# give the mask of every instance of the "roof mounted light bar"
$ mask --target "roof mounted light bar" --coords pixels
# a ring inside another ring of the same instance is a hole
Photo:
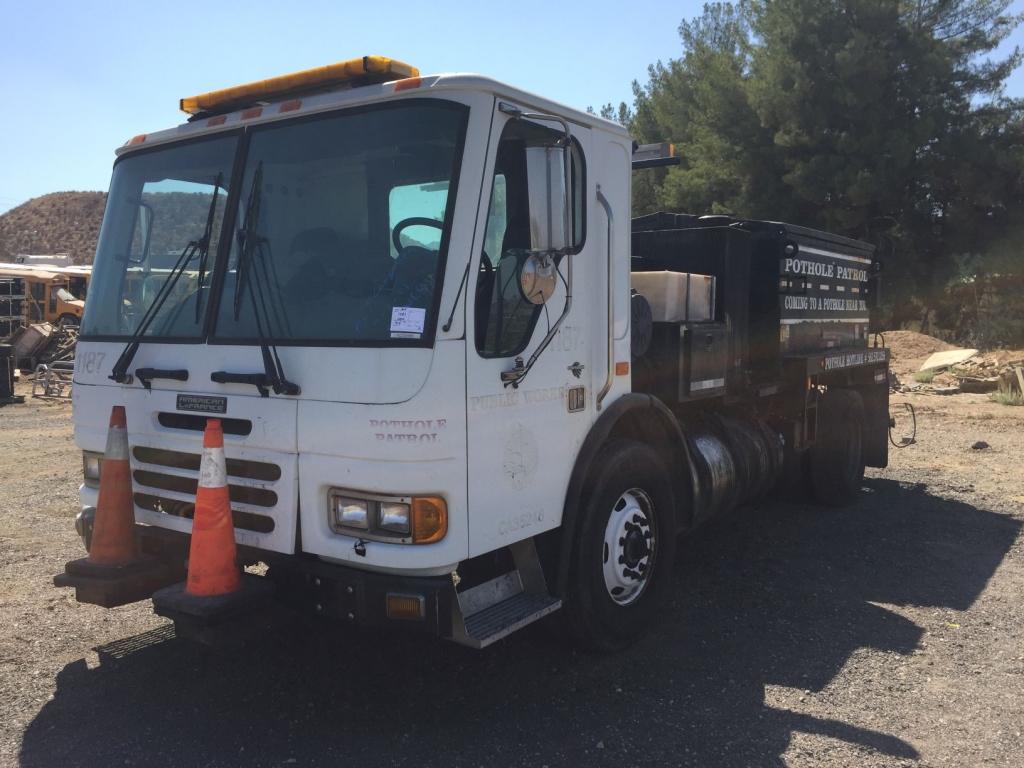
[[[639,145],[634,143],[632,159],[632,170],[678,165],[682,161],[675,153],[675,145],[668,142]]]
[[[383,56],[365,56],[328,65],[180,99],[180,109],[194,119],[271,101],[298,93],[382,83],[419,76],[419,70],[409,64]]]

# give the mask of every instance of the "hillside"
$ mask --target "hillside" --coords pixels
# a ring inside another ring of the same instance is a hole
[[[105,192],[57,192],[32,199],[0,216],[0,261],[11,261],[16,254],[23,253],[42,254],[68,252],[76,264],[92,263],[106,198]]]

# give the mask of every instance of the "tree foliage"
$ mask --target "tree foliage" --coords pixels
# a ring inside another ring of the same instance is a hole
[[[664,209],[789,220],[877,243],[887,268],[888,293],[896,322],[907,320],[914,308],[933,306],[950,281],[972,279],[990,267],[984,255],[1005,252],[1024,207],[1024,104],[1004,96],[1004,81],[1022,60],[1018,49],[1000,57],[994,51],[1021,20],[1008,12],[1010,0],[746,0],[708,3],[699,17],[680,24],[681,57],[650,66],[646,85],[634,84],[634,107],[603,108],[602,114],[628,124],[639,142],[673,140],[683,160],[679,167],[636,173],[634,203],[637,214]]]

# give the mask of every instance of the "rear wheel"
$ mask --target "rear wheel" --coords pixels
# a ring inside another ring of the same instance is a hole
[[[809,451],[807,470],[809,474],[808,485],[814,500],[818,503],[830,506],[841,506],[851,503],[856,497],[863,482],[865,467],[862,448],[862,432],[864,417],[864,406],[860,394],[853,390],[833,389],[825,392],[818,404],[817,440]]]
[[[658,454],[646,444],[623,440],[611,443],[598,455],[583,501],[564,614],[573,638],[581,645],[592,650],[609,651],[621,649],[635,641],[650,624],[669,592],[676,545],[672,492],[667,473]]]

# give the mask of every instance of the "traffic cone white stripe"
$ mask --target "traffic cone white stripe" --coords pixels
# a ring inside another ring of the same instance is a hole
[[[105,460],[129,460],[129,448],[126,428],[119,426],[109,426],[104,457]]]
[[[220,488],[227,484],[225,455],[223,447],[203,447],[198,486],[208,488]]]
[[[223,433],[219,419],[209,418],[204,433],[203,446],[189,554],[188,576],[186,582],[186,594],[199,597],[229,594],[238,590],[241,584],[241,573],[237,563],[237,554],[228,486],[226,482],[226,464],[223,447]]]

